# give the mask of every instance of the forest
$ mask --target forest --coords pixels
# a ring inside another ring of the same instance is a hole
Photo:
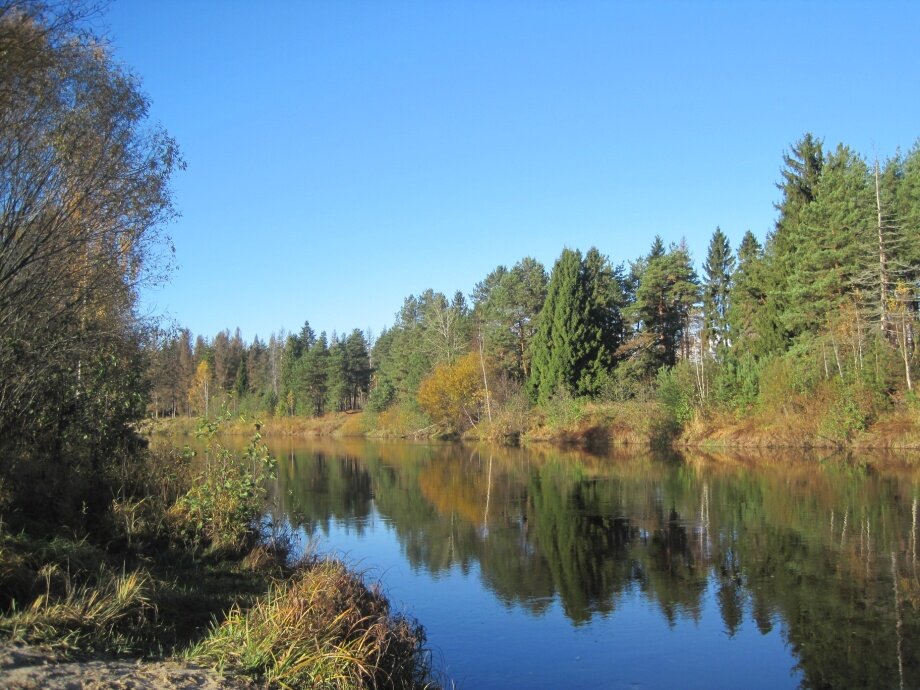
[[[842,143],[832,148],[808,132],[782,154],[776,226],[763,241],[747,230],[736,248],[718,226],[698,267],[684,242],[654,237],[646,255],[616,265],[598,248],[563,250],[550,270],[529,256],[510,267],[497,265],[468,296],[459,291],[450,296],[429,289],[406,298],[391,326],[374,339],[357,328],[349,334],[317,334],[307,321],[299,332],[277,333],[245,344],[238,330],[194,339],[187,328],[158,333],[144,344],[151,390],[147,412],[153,418],[212,414],[222,407],[254,417],[314,417],[329,412],[364,410],[363,430],[404,434],[423,429],[436,434],[476,433],[486,437],[524,433],[535,417],[572,406],[657,402],[681,428],[701,420],[740,420],[753,414],[816,417],[821,437],[843,442],[887,414],[916,408],[917,326],[920,274],[920,144],[886,160],[868,159]],[[616,231],[604,240],[615,245]]]
[[[564,248],[551,268],[529,257],[484,275],[470,295],[425,290],[406,298],[385,332],[317,332],[306,320],[299,329],[245,342],[238,329],[207,337],[143,316],[140,295],[171,273],[175,251],[166,231],[176,214],[172,179],[185,165],[176,140],[150,117],[150,103],[137,78],[92,29],[97,7],[86,3],[0,0],[0,644],[32,645],[69,655],[172,657],[283,687],[439,687],[422,626],[393,609],[381,591],[341,563],[310,553],[295,558],[293,526],[280,524],[264,509],[278,469],[257,423],[336,418],[363,434],[525,439],[541,427],[576,427],[588,414],[619,415],[676,434],[748,422],[845,443],[878,426],[918,431],[916,393],[920,244],[920,145],[880,162],[807,133],[783,154],[775,229],[762,241],[748,231],[736,248],[718,227],[699,266],[678,233],[651,239],[648,254],[616,265],[598,248]],[[196,418],[198,448],[158,447],[149,428]],[[561,507],[576,485],[566,479],[562,491],[533,486],[534,501]],[[222,441],[230,416],[246,419],[249,444]],[[556,524],[532,511],[535,543],[550,544]],[[432,501],[440,495],[438,467],[419,485]],[[622,530],[622,541],[649,563],[656,555]],[[565,604],[574,621],[591,614],[591,609],[570,598]],[[677,503],[689,506],[699,493],[692,483]],[[605,601],[613,590],[594,588]]]
[[[392,610],[386,598],[340,562],[316,557],[292,558],[290,543],[263,530],[266,479],[274,472],[274,461],[256,432],[242,454],[221,446],[214,440],[220,421],[212,419],[200,430],[207,462],[193,467],[191,450],[152,448],[138,430],[150,393],[147,343],[157,327],[140,313],[138,291],[168,275],[174,250],[164,228],[175,215],[171,181],[184,164],[175,140],[149,117],[149,103],[136,78],[90,28],[99,8],[80,2],[45,3],[38,0],[0,0],[0,654],[0,687],[47,687],[54,673],[70,686],[114,687],[124,680],[83,669],[83,682],[53,663],[75,656],[194,659],[210,667],[292,687],[360,687],[433,687],[421,627]],[[263,639],[282,640],[286,649],[240,665],[234,623],[242,619],[248,632],[258,617]],[[12,645],[44,669],[45,676],[21,682],[9,674]],[[131,687],[146,672],[140,662],[127,670]],[[205,363],[201,379],[206,387],[212,378]],[[155,687],[173,687],[161,673]],[[328,361],[335,364],[338,350],[334,343]],[[279,632],[280,620],[297,621]],[[220,687],[244,686],[227,679]]]

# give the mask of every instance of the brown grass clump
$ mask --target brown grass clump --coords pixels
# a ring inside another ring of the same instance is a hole
[[[365,432],[365,424],[363,412],[346,413],[343,421],[337,431],[337,435],[345,437],[363,437]]]
[[[325,560],[306,564],[291,580],[277,583],[268,594],[247,611],[235,606],[221,624],[213,628],[209,636],[190,651],[189,656],[196,661],[214,664],[220,669],[236,671],[285,688],[416,688],[433,686],[427,654],[423,649],[424,634],[418,623],[391,613],[387,599],[338,561]]]

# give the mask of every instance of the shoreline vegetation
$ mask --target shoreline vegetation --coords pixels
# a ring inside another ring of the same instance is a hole
[[[3,611],[0,615],[0,633],[6,656],[31,658],[31,662],[0,667],[0,679],[43,687],[56,681],[58,670],[83,661],[80,680],[91,685],[120,676],[150,678],[148,687],[174,687],[189,687],[189,675],[212,669],[208,682],[218,687],[246,687],[255,682],[267,687],[378,688],[438,688],[421,624],[393,610],[378,586],[341,561],[318,557],[309,550],[295,555],[297,545],[290,525],[275,525],[264,515],[266,495],[263,485],[274,474],[274,463],[257,430],[243,451],[231,451],[219,441],[225,418],[202,423],[197,432],[206,449],[200,457],[176,448],[149,448],[134,456],[144,461],[125,468],[133,476],[132,485],[110,503],[103,523],[78,534],[41,525],[10,512],[0,526],[0,588]],[[146,660],[133,675],[116,662],[127,657]]]
[[[730,414],[696,418],[681,426],[661,403],[601,403],[571,400],[564,410],[536,410],[516,432],[483,424],[460,433],[436,424],[392,426],[381,426],[378,416],[359,411],[328,413],[320,417],[289,417],[271,418],[261,423],[261,433],[267,437],[318,437],[492,442],[509,445],[550,444],[564,447],[570,446],[599,451],[615,447],[642,447],[666,449],[818,449],[884,451],[920,450],[920,410],[911,409],[893,410],[881,415],[858,432],[836,437],[827,435],[825,418],[835,411],[826,411],[824,417],[806,414],[773,415],[759,414],[740,419]],[[179,437],[193,433],[196,420],[178,417],[144,421],[141,426],[144,433]],[[224,433],[243,436],[252,425],[243,418],[226,423]]]
[[[420,625],[394,611],[376,585],[342,563],[292,552],[294,528],[265,522],[266,482],[275,465],[257,432],[240,453],[222,446],[215,415],[201,428],[208,451],[194,459],[176,449],[153,449],[135,429],[155,391],[150,378],[149,344],[161,333],[158,323],[140,313],[139,289],[167,278],[174,249],[163,229],[177,213],[172,201],[171,176],[184,167],[176,142],[148,116],[149,102],[138,81],[93,30],[96,7],[91,3],[0,0],[0,54],[4,73],[0,90],[0,182],[2,187],[0,261],[0,642],[0,687],[51,687],[78,668],[71,663],[42,665],[42,661],[116,659],[110,664],[91,661],[57,687],[101,687],[127,671],[118,659],[175,660],[213,668],[226,679],[239,676],[269,688],[437,688]],[[172,662],[142,663],[125,683],[133,687],[190,686],[233,687]]]
[[[746,230],[736,248],[716,226],[702,262],[696,264],[686,243],[654,238],[647,254],[615,264],[595,246],[585,251],[564,247],[550,270],[531,256],[490,271],[469,295],[426,290],[406,297],[391,326],[376,336],[355,328],[350,333],[316,332],[307,320],[299,330],[244,342],[240,330],[225,329],[210,339],[181,327],[160,334],[145,344],[150,392],[145,414],[148,418],[209,416],[218,409],[265,420],[274,433],[363,434],[373,437],[443,437],[522,442],[547,440],[561,443],[851,448],[915,448],[920,440],[920,399],[915,384],[920,368],[920,144],[885,161],[868,160],[841,143],[832,149],[808,132],[783,154],[776,228],[762,241]]]

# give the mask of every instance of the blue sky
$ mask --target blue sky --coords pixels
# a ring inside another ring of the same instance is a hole
[[[469,292],[494,267],[532,255],[550,268],[563,247],[597,247],[617,264],[645,253],[657,233],[668,242],[685,238],[698,265],[717,224],[736,245],[747,228],[763,239],[772,226],[783,151],[808,130],[832,146],[842,141],[869,158],[910,148],[920,134],[919,3],[763,2],[236,2],[115,0],[99,22],[117,57],[139,76],[152,103],[150,116],[177,138],[188,167],[174,178],[175,202],[182,216],[167,229],[176,246],[178,268],[167,285],[143,292],[143,308],[206,336],[239,326],[247,340],[309,321],[316,331],[380,330],[389,325],[407,295],[428,289]]]

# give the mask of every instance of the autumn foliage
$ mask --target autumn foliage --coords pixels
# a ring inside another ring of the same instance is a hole
[[[478,423],[485,409],[486,399],[481,362],[478,353],[473,352],[458,358],[452,363],[441,363],[420,384],[417,398],[420,406],[434,422],[445,425],[453,430],[461,431],[474,426]]]

